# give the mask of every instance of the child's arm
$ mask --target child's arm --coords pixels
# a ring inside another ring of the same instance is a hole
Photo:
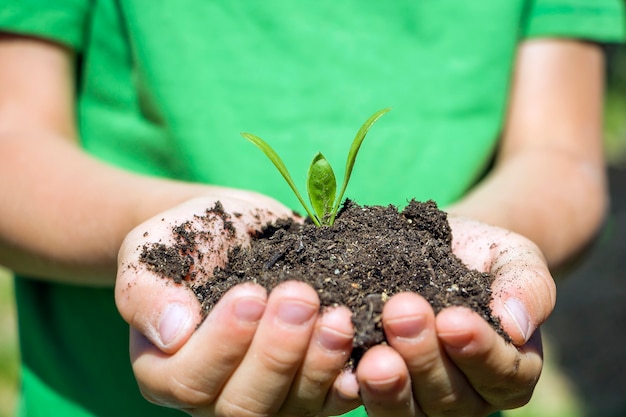
[[[487,178],[467,196],[448,210],[453,213],[479,220],[517,232],[531,239],[541,248],[551,267],[559,266],[577,253],[597,231],[607,208],[606,180],[603,152],[603,116],[604,62],[601,46],[583,41],[538,39],[525,42],[518,53],[506,126],[494,168]]]
[[[118,249],[125,235],[135,226],[161,211],[194,197],[203,196],[222,200],[228,210],[241,212],[264,206],[275,215],[287,216],[292,212],[270,198],[247,192],[147,177],[131,173],[100,162],[80,149],[75,117],[75,95],[74,56],[68,49],[53,43],[32,38],[0,34],[0,156],[0,263],[18,272],[43,278],[90,285],[113,285]]]

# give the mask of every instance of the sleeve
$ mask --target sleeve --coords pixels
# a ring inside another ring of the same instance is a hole
[[[92,0],[10,0],[0,2],[0,32],[8,32],[43,38],[60,43],[78,51],[82,49],[88,24]]]
[[[531,0],[527,10],[522,36],[527,38],[552,36],[557,37],[571,37],[606,43],[623,42],[626,36],[625,10],[623,0]]]

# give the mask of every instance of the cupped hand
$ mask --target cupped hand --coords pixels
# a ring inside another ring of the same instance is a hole
[[[280,416],[340,414],[356,407],[356,398],[340,395],[344,375],[342,371],[350,353],[353,333],[349,311],[345,308],[334,308],[319,314],[319,297],[309,285],[297,282],[286,282],[277,287],[268,295],[265,289],[252,283],[238,285],[226,293],[201,324],[200,305],[190,289],[157,275],[139,261],[142,248],[153,243],[173,243],[173,225],[191,224],[194,231],[203,236],[198,252],[191,254],[205,271],[212,271],[214,267],[225,262],[228,249],[235,245],[247,245],[251,232],[276,219],[293,215],[287,208],[263,196],[234,193],[220,196],[219,200],[235,229],[235,235],[223,234],[223,221],[200,221],[215,204],[216,198],[201,198],[190,201],[161,214],[140,225],[127,236],[119,254],[119,265],[115,291],[116,303],[121,314],[131,327],[131,357],[134,373],[143,394],[149,401],[168,407],[181,409],[195,416],[248,416],[271,415]]]
[[[368,351],[361,360],[356,372],[361,397],[370,417],[419,416],[485,416],[494,411],[519,407],[529,400],[540,374],[543,360],[539,327],[547,318],[555,305],[555,285],[541,252],[532,242],[511,232],[466,219],[449,218],[453,233],[453,250],[469,267],[494,274],[492,310],[501,320],[503,328],[511,337],[513,343],[507,343],[477,314],[465,308],[453,307],[445,309],[436,316],[427,301],[417,294],[404,293],[393,296],[387,303],[383,312],[383,324],[389,345],[376,346]]]

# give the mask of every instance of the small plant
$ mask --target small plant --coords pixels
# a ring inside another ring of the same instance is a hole
[[[314,157],[309,167],[307,178],[307,190],[312,210],[307,205],[298,190],[281,158],[264,140],[250,133],[240,133],[243,137],[251,142],[261,150],[268,157],[284,178],[311,219],[316,226],[329,226],[334,223],[339,207],[348,184],[358,151],[367,133],[373,124],[383,115],[391,109],[387,108],[378,111],[368,118],[356,134],[349,151],[347,159],[343,183],[338,195],[336,191],[337,187],[336,178],[332,167],[323,155],[318,152]]]

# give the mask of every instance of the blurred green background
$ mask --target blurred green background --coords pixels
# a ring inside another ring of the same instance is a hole
[[[532,400],[526,407],[506,412],[506,417],[626,417],[625,379],[626,373],[626,357],[623,353],[626,342],[626,331],[623,326],[626,321],[626,309],[623,305],[626,295],[626,260],[620,244],[626,236],[626,48],[608,49],[609,67],[607,80],[608,88],[606,107],[606,150],[611,175],[613,206],[605,230],[590,250],[588,257],[579,264],[559,286],[559,300],[553,316],[543,330],[546,347],[546,365]],[[10,417],[16,405],[18,386],[18,351],[12,278],[8,271],[0,267],[0,417]],[[598,293],[590,292],[589,283],[598,289],[603,285],[609,289]]]
[[[612,47],[607,50],[608,62],[607,86],[605,117],[605,143],[606,155],[610,166],[618,169],[622,169],[626,168],[626,46]]]
[[[13,293],[12,278],[7,270],[0,268],[0,417],[9,417],[14,409],[16,401],[16,395],[18,387],[18,355],[17,334],[15,320],[15,307],[13,297]]]

